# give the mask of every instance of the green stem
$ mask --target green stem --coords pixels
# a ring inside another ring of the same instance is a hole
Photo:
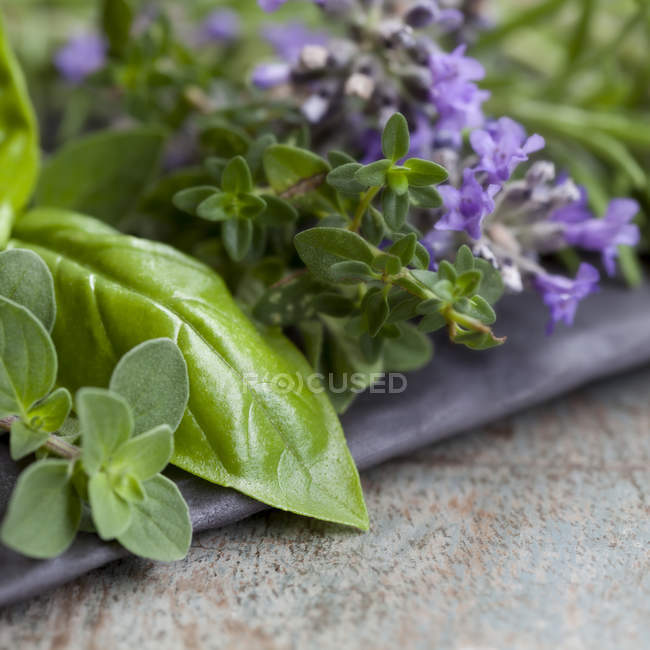
[[[78,447],[69,443],[55,434],[51,434],[44,445],[47,450],[56,455],[65,459],[74,460],[80,457],[82,450]],[[16,416],[9,416],[0,419],[0,431],[4,431],[9,432],[13,422],[20,418]]]
[[[360,227],[362,218],[369,207],[372,201],[380,190],[382,186],[373,186],[364,193],[354,215],[353,220],[349,226],[349,230],[357,233]]]

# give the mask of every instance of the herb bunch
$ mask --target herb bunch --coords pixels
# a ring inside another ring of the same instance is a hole
[[[79,530],[96,532],[104,540],[116,540],[133,553],[148,558],[169,561],[184,557],[190,545],[191,527],[187,505],[175,484],[161,473],[169,463],[173,452],[173,434],[185,412],[189,389],[186,363],[177,346],[169,339],[150,340],[129,351],[114,369],[109,388],[82,388],[76,392],[74,417],[71,396],[66,387],[55,388],[58,364],[56,351],[50,335],[57,314],[52,275],[42,259],[30,250],[12,249],[0,253],[0,311],[2,370],[0,374],[0,412],[2,427],[9,430],[11,457],[17,461],[35,453],[37,459],[22,472],[12,494],[0,532],[2,543],[31,557],[46,558],[57,556],[68,548]]]
[[[405,118],[398,112],[389,119],[382,135],[383,158],[365,165],[338,151],[329,152],[327,161],[308,150],[276,143],[263,137],[229,160],[209,158],[206,164],[219,183],[183,189],[174,195],[175,206],[203,220],[221,225],[217,241],[234,264],[241,264],[241,276],[235,289],[257,320],[267,325],[294,329],[313,367],[329,379],[330,397],[341,412],[382,371],[410,370],[427,364],[433,351],[427,334],[446,327],[450,340],[474,349],[484,349],[503,343],[490,329],[497,318],[491,306],[501,295],[503,287],[499,273],[485,260],[475,259],[468,247],[461,247],[454,264],[444,260],[432,271],[429,253],[419,240],[423,236],[408,218],[412,208],[437,207],[442,201],[435,186],[448,178],[442,166],[421,158],[407,158],[411,140]],[[355,387],[345,386],[345,377],[353,375],[365,377]]]

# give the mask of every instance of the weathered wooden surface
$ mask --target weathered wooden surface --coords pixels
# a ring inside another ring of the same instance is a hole
[[[618,650],[650,648],[650,369],[599,385],[366,473],[363,480],[374,527],[365,535],[275,512],[197,538],[186,562],[162,566],[135,559],[115,563],[40,598],[0,611],[0,648],[106,649],[235,648],[239,650],[327,648],[552,649]]]

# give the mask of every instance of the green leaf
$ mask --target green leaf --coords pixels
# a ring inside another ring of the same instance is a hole
[[[190,392],[188,409],[175,436],[174,464],[209,481],[239,490],[264,503],[302,514],[365,528],[368,522],[356,471],[341,431],[329,402],[312,393],[306,385],[295,385],[287,392],[266,379],[281,375],[295,376],[298,366],[288,354],[276,352],[235,304],[221,279],[209,268],[167,246],[122,235],[94,220],[53,210],[38,210],[22,217],[12,245],[36,249],[53,272],[57,289],[58,315],[53,334],[60,360],[59,383],[71,389],[89,385],[106,386],[119,357],[136,345],[151,338],[168,337],[177,343],[188,365]]]
[[[476,270],[468,270],[459,275],[456,280],[456,288],[465,296],[471,296],[475,294],[481,283],[482,275],[480,271]]]
[[[224,246],[231,259],[235,261],[240,261],[245,257],[249,250],[252,242],[253,229],[253,225],[251,221],[246,219],[237,219],[224,222],[222,229],[222,237]]]
[[[47,330],[51,333],[56,316],[56,306],[52,276],[47,266],[41,258],[32,251],[19,249],[14,249],[0,252],[0,295],[5,297],[25,307],[38,318]]]
[[[301,258],[316,278],[329,282],[336,282],[336,278],[332,271],[332,266],[339,262],[349,260],[360,261],[370,265],[374,258],[374,253],[370,246],[357,234],[347,230],[338,228],[311,228],[297,234],[294,239],[296,249]]]
[[[327,158],[332,168],[338,167],[348,163],[352,163],[357,162],[350,155],[342,151],[337,150],[333,150],[327,153]]]
[[[141,482],[135,477],[129,474],[122,474],[113,480],[112,487],[116,494],[129,503],[139,503],[147,499]]]
[[[380,271],[389,275],[395,275],[401,272],[402,266],[400,258],[395,255],[387,253],[379,253],[373,261],[372,269]]]
[[[130,0],[103,0],[101,19],[103,31],[109,43],[111,55],[121,57],[124,53],[129,41],[131,29],[134,17],[134,12]]]
[[[432,187],[409,187],[409,196],[412,203],[417,207],[424,209],[432,209],[440,207],[442,204],[442,199],[438,191]]]
[[[393,231],[397,231],[402,227],[405,222],[406,217],[408,213],[409,203],[409,194],[398,195],[390,188],[386,188],[382,194],[382,205],[383,215],[388,226]]]
[[[248,151],[251,144],[251,139],[244,130],[237,127],[230,123],[224,123],[217,121],[211,121],[202,131],[200,137],[201,142],[205,147],[209,148],[220,157],[228,159],[238,155],[245,155]]]
[[[398,323],[400,337],[387,339],[384,344],[383,354],[385,367],[388,372],[409,372],[417,370],[428,364],[433,354],[433,345],[430,338],[417,329],[417,327],[409,323]]]
[[[382,135],[382,149],[384,156],[394,162],[407,155],[410,147],[410,139],[407,121],[401,113],[394,113],[385,125]]]
[[[448,179],[448,174],[444,167],[433,162],[427,160],[416,158],[411,158],[403,164],[409,170],[407,174],[409,186],[416,187],[424,187],[444,182]]]
[[[354,175],[354,180],[364,187],[380,186],[385,185],[387,173],[392,164],[390,160],[379,160],[362,167],[357,170]]]
[[[379,277],[375,272],[373,272],[370,266],[364,262],[353,260],[334,263],[330,269],[330,274],[336,283],[354,284]]]
[[[41,174],[35,196],[36,204],[40,206],[62,208],[91,214],[109,223],[116,224],[124,218],[135,204],[156,171],[166,138],[159,129],[150,127],[138,127],[126,130],[97,132],[67,143],[46,163]]]
[[[263,213],[266,209],[267,205],[264,199],[253,194],[245,194],[238,197],[239,217],[245,219],[252,219]]]
[[[362,219],[361,232],[364,238],[370,243],[376,246],[380,244],[384,237],[386,226],[381,212],[372,206],[369,206],[369,208],[364,214]]]
[[[57,373],[57,358],[53,344],[47,332],[39,320],[24,307],[0,295],[0,357],[3,361],[0,365],[0,413],[3,417],[8,415],[23,414],[38,400],[42,398],[52,390]]]
[[[49,437],[49,433],[32,429],[20,420],[16,420],[11,424],[10,443],[10,454],[12,459],[17,461],[40,448],[45,443]]]
[[[343,194],[350,195],[356,195],[364,191],[365,185],[357,181],[355,174],[363,166],[359,163],[355,162],[349,162],[334,168],[327,176],[327,182],[333,187]]]
[[[166,425],[160,425],[129,440],[116,451],[111,462],[111,469],[126,472],[141,481],[146,481],[164,469],[169,462],[173,453],[173,439],[172,430]]]
[[[446,319],[438,312],[434,312],[423,317],[418,325],[418,330],[424,333],[431,333],[440,329],[446,325]]]
[[[132,520],[130,526],[118,536],[118,541],[128,550],[139,556],[158,561],[173,561],[183,559],[189,550],[192,532],[189,510],[177,486],[171,480],[159,474],[144,485],[147,498],[141,503],[132,504]]]
[[[348,298],[340,294],[331,292],[329,293],[323,293],[317,296],[315,302],[317,310],[320,313],[336,317],[343,317],[349,315],[354,309],[354,302]]]
[[[315,313],[314,304],[314,298],[325,286],[315,281],[313,277],[308,274],[304,274],[292,279],[288,279],[276,287],[272,287],[263,294],[255,305],[253,312],[255,318],[268,325],[285,326],[297,323],[305,319],[313,317]]]
[[[164,424],[168,425],[173,432],[177,429],[185,412],[189,396],[189,380],[186,362],[178,346],[169,338],[160,338],[147,341],[138,345],[125,354],[120,360],[112,373],[109,386],[110,390],[124,397],[132,409],[134,425],[134,436]]]
[[[325,181],[330,168],[329,164],[323,159],[310,151],[286,145],[277,144],[269,147],[265,150],[263,157],[263,167],[268,181],[275,193],[285,198],[303,197],[309,204],[312,212],[326,206],[328,213],[337,203],[336,192]]]
[[[9,502],[7,513],[0,529],[0,537],[5,545],[27,556],[44,559],[54,557],[65,551],[72,542],[78,529],[81,515],[81,503],[71,484],[69,476],[69,462],[64,460],[45,459],[34,463],[21,473]]]
[[[447,260],[443,260],[439,263],[438,270],[438,275],[439,279],[443,280],[447,280],[453,284],[455,284],[457,277],[457,273],[454,267]]]
[[[88,496],[93,521],[100,537],[104,540],[114,539],[126,530],[131,523],[133,506],[116,493],[107,474],[103,472],[99,472],[90,477],[88,484]]]
[[[407,194],[409,186],[409,180],[406,174],[402,170],[396,169],[390,169],[387,175],[388,184],[392,191],[399,196]]]
[[[192,215],[196,215],[200,205],[214,195],[223,196],[215,186],[206,185],[188,188],[175,193],[173,197],[173,204],[180,210]]]
[[[381,290],[371,293],[369,292],[364,299],[363,306],[368,323],[368,331],[371,337],[375,337],[386,321],[389,314],[389,308],[387,298]]]
[[[456,271],[460,274],[466,271],[473,270],[475,266],[475,259],[470,248],[466,245],[462,245],[458,251],[454,264]]]
[[[15,217],[23,208],[31,196],[37,177],[40,157],[36,117],[30,101],[22,71],[11,49],[3,19],[0,15],[0,132],[2,136],[0,140],[0,246],[4,246],[8,240]]]
[[[242,156],[236,156],[230,160],[223,171],[221,178],[221,185],[223,190],[228,193],[239,194],[250,192],[253,186],[250,170],[246,161]]]
[[[196,206],[196,214],[201,218],[210,221],[226,221],[238,217],[238,209],[235,202],[235,197],[231,194],[221,192],[217,192],[210,195]]]
[[[410,233],[410,234],[399,239],[388,248],[387,252],[400,258],[403,265],[408,265],[414,257],[416,251],[417,237],[414,233]]]
[[[274,226],[280,226],[294,222],[298,217],[298,211],[289,203],[282,199],[272,195],[265,194],[261,196],[265,204],[265,209],[257,218],[257,223]]]
[[[104,464],[108,462],[117,449],[128,440],[133,430],[133,417],[127,401],[122,397],[105,389],[95,388],[82,388],[76,395],[76,411],[79,417],[82,434],[82,459],[85,470],[90,476],[99,471]]]
[[[495,304],[502,297],[504,290],[504,284],[500,273],[487,261],[481,258],[475,258],[475,268],[482,272],[482,279],[477,292],[481,296],[490,304]]]
[[[69,414],[72,406],[72,399],[68,390],[64,388],[58,388],[45,398],[39,401],[30,408],[27,413],[27,419],[31,427],[49,433],[54,433],[62,426]]]
[[[430,256],[429,252],[421,242],[416,242],[415,253],[414,257],[411,261],[412,266],[414,266],[419,269],[428,269],[430,264]]]

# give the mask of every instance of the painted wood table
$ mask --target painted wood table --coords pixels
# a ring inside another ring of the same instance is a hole
[[[310,648],[346,648],[531,649],[639,650],[650,647],[650,373],[648,369],[595,385],[553,402],[365,472],[363,482],[372,519],[372,532],[363,534],[277,512],[262,513],[246,521],[197,537],[186,561],[166,566],[136,559],[119,561],[40,597],[0,611],[0,648],[97,649],[235,648],[239,650]]]

